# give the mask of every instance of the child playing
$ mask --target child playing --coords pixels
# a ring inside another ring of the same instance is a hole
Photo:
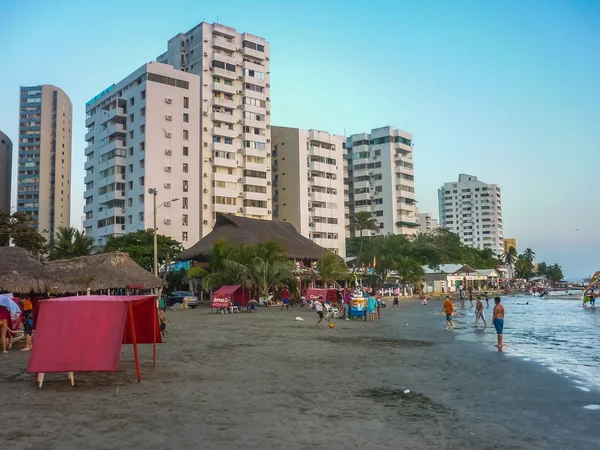
[[[370,322],[374,322],[375,320],[378,303],[376,299],[376,298],[371,295],[367,297],[367,307],[369,315],[369,320]]]
[[[161,336],[163,339],[163,342],[167,342],[164,339],[167,335],[166,326],[167,319],[166,318],[166,312],[164,308],[159,309],[159,319]]]

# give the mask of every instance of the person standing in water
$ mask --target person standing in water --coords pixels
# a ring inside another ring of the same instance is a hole
[[[493,324],[496,330],[498,339],[498,344],[497,344],[499,351],[502,351],[503,341],[503,335],[504,317],[505,313],[503,305],[500,305],[501,301],[500,297],[495,297],[494,301],[496,306],[494,307],[493,318]]]
[[[477,297],[476,305],[475,310],[475,318],[476,316],[475,328],[477,328],[479,319],[482,319],[484,324],[484,328],[488,327],[487,326],[483,308],[483,305],[480,297]]]
[[[486,307],[489,307],[489,297],[487,291],[485,293]]]
[[[464,308],[465,306],[465,292],[464,288],[461,283],[460,287],[459,285],[460,296],[461,308]]]
[[[445,301],[443,305],[443,310],[445,311],[446,317],[446,323],[445,330],[449,330],[448,329],[449,324],[453,330],[455,327],[453,323],[452,316],[452,315],[454,311],[454,306],[452,302],[451,301],[449,296],[445,296]]]

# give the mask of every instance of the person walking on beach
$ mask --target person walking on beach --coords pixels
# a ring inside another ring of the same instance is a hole
[[[280,293],[281,295],[282,301],[282,305],[281,309],[283,312],[284,305],[287,311],[288,309],[289,311],[289,303],[290,305],[289,296],[289,290],[284,286]]]
[[[396,290],[394,292],[393,304],[393,308],[395,307],[396,310],[399,310],[399,292],[400,291]]]
[[[350,304],[352,296],[351,293],[350,289],[346,289],[345,291],[344,300],[344,316],[345,320],[350,320]]]
[[[374,323],[376,314],[377,306],[377,300],[371,294],[367,299],[367,308],[369,315],[369,321]]]
[[[480,297],[477,297],[476,305],[475,310],[476,321],[475,324],[475,328],[477,328],[479,319],[482,319],[484,324],[484,328],[487,328],[487,325],[484,313],[483,306],[482,302]]]
[[[25,348],[21,351],[30,351],[32,348],[32,338],[34,318],[33,315],[33,308],[31,300],[25,297],[20,303],[21,308],[23,313],[23,324],[25,336]]]
[[[446,323],[445,330],[449,330],[448,329],[449,324],[453,330],[455,327],[453,323],[452,316],[452,315],[454,311],[454,306],[452,302],[451,301],[449,296],[445,296],[445,301],[443,305],[443,310],[445,311],[446,317]]]
[[[493,324],[496,330],[498,342],[497,346],[500,352],[502,351],[503,341],[503,336],[504,316],[505,314],[503,305],[501,305],[501,301],[500,297],[495,297],[494,302],[495,300],[495,305],[493,315]]]
[[[323,303],[323,297],[319,296],[318,300],[314,302],[313,307],[317,313],[319,317],[319,319],[316,325],[318,327],[324,318],[329,322],[329,317],[324,316],[322,301]]]
[[[464,308],[465,306],[465,291],[463,286],[462,283],[459,287],[460,296],[461,308]]]
[[[377,319],[380,319],[381,317],[380,306],[382,301],[381,296],[382,295],[378,292],[375,296],[376,302],[376,307]]]

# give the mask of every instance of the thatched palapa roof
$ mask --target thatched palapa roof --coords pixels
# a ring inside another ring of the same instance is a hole
[[[29,293],[31,292],[42,293],[46,292],[46,285],[49,275],[44,265],[30,255],[28,251],[22,248],[12,247],[0,247],[0,290],[7,292],[22,293]]]
[[[144,289],[159,288],[163,281],[145,270],[133,261],[126,253],[118,252],[110,252],[68,259],[52,261],[46,264],[47,268],[51,275],[52,281],[49,291],[53,293],[67,293],[83,291],[89,288],[93,291],[132,287]]]
[[[161,286],[162,280],[158,278],[138,265],[125,253],[119,252],[105,253],[63,260],[58,260],[46,263],[41,263],[31,256],[25,249],[16,247],[0,247],[0,291],[5,291],[23,294],[34,293],[40,294],[44,293],[59,294],[85,292],[88,288],[92,291],[133,287],[143,289],[149,289]]]
[[[309,239],[298,233],[292,224],[280,221],[273,221],[240,217],[228,214],[217,213],[215,225],[212,231],[193,246],[177,255],[180,261],[199,260],[204,258],[211,254],[213,246],[221,239],[226,239],[235,244],[254,245],[271,240],[277,241],[284,245],[288,258],[318,260],[326,250]]]

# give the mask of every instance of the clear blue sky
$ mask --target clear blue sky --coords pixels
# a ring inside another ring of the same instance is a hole
[[[416,194],[421,212],[432,211],[437,218],[437,187],[463,173],[472,174],[487,182],[500,184],[503,189],[505,236],[517,238],[519,251],[531,246],[542,261],[561,263],[567,277],[585,276],[600,268],[600,211],[598,207],[600,148],[597,131],[600,126],[600,1],[511,0],[467,1],[254,1],[205,2],[181,0],[177,2],[110,0],[99,2],[56,0],[21,0],[0,2],[0,37],[2,61],[0,72],[0,128],[17,142],[19,85],[46,84],[59,85],[70,97],[74,105],[72,221],[78,227],[82,210],[85,101],[166,50],[167,39],[203,21],[219,23],[265,37],[271,44],[272,124],[317,129],[339,134],[361,132],[389,124],[413,133],[415,145]]]

